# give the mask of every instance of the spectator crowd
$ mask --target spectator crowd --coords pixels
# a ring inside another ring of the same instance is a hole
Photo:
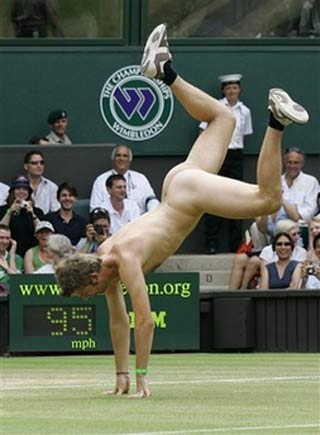
[[[125,145],[118,145],[111,151],[111,168],[96,177],[91,188],[89,216],[84,217],[75,212],[78,195],[77,188],[67,180],[59,185],[45,177],[45,147],[51,144],[71,145],[71,139],[67,136],[68,118],[66,110],[55,110],[50,112],[47,119],[50,130],[45,137],[34,136],[30,139],[29,144],[38,145],[40,149],[27,152],[23,160],[23,169],[20,174],[14,175],[9,186],[0,181],[0,283],[7,283],[11,274],[20,273],[52,273],[60,255],[68,255],[75,251],[95,253],[101,243],[125,225],[144,213],[158,207],[160,203],[149,181],[144,174],[131,169],[133,158],[131,149]],[[236,252],[229,282],[229,289],[272,288],[320,288],[320,187],[316,176],[303,172],[306,156],[300,148],[292,147],[284,152],[284,171],[282,177],[282,207],[273,215],[257,217],[250,227],[245,241],[241,242],[242,227],[241,221],[229,220],[225,237],[231,252]],[[239,100],[241,91],[241,74],[230,74],[220,77],[222,101],[235,115],[237,122],[220,175],[243,180],[243,151],[245,137],[253,132],[250,109]],[[219,252],[219,238],[223,219],[215,216],[206,216],[206,230],[207,253],[213,255]],[[199,127],[201,135],[208,125],[202,121]]]
[[[22,273],[53,273],[55,265],[61,257],[77,251],[95,253],[100,244],[126,224],[132,221],[142,214],[158,206],[159,202],[149,181],[143,174],[131,169],[133,157],[131,149],[124,145],[114,147],[111,157],[112,168],[97,177],[93,184],[90,201],[90,210],[87,219],[75,211],[78,195],[77,188],[68,181],[63,182],[59,186],[44,176],[45,170],[45,157],[42,150],[33,150],[26,153],[23,162],[23,171],[13,177],[9,186],[0,182],[0,283],[8,283],[11,274]],[[56,116],[63,114],[59,112],[49,116],[52,126],[57,121]]]

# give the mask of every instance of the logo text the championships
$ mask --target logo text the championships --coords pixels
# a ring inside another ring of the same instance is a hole
[[[152,80],[146,77],[140,75],[140,66],[136,65],[131,65],[118,70],[111,76],[107,80],[102,89],[100,97],[100,107],[102,116],[105,122],[112,131],[119,136],[125,139],[133,141],[143,141],[157,136],[166,126],[170,120],[173,112],[174,101],[170,88],[159,80]]]

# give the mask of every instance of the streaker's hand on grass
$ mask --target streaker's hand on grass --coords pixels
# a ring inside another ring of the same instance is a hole
[[[137,391],[138,392],[130,396],[132,398],[139,398],[150,397],[151,395],[151,393],[148,386],[148,381],[146,375],[137,374],[136,379]]]
[[[113,394],[118,395],[126,394],[129,392],[130,386],[130,379],[129,374],[125,373],[117,373],[116,378],[116,386],[114,390]]]
[[[105,392],[104,394],[120,396],[126,394],[128,394],[130,387],[130,377],[128,373],[117,373],[116,376],[116,385],[114,389],[110,391]]]

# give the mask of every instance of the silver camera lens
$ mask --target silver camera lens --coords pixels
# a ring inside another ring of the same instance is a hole
[[[307,274],[310,275],[314,275],[315,271],[315,267],[312,265],[313,266],[308,266],[306,270],[307,270]]]
[[[28,201],[22,200],[20,204],[21,206],[21,208],[27,208],[28,206]]]

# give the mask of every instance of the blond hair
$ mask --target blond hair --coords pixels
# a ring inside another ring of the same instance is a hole
[[[49,249],[52,254],[54,258],[54,264],[57,264],[61,259],[67,255],[71,255],[75,252],[75,248],[72,246],[71,242],[67,236],[60,234],[53,234],[49,236],[48,241],[47,249]]]
[[[292,229],[297,228],[299,227],[297,222],[294,221],[290,219],[282,219],[277,222],[277,223],[274,230],[274,236],[278,236],[276,235],[283,232],[287,233],[291,231]]]
[[[80,289],[92,284],[91,279],[91,273],[99,272],[101,267],[101,260],[98,256],[94,254],[77,253],[71,256],[67,256],[59,261],[55,270],[55,275],[58,283],[62,291],[62,296],[70,296],[78,289]]]
[[[320,213],[314,216],[310,219],[310,222],[314,222],[312,221],[319,223],[320,221]]]

